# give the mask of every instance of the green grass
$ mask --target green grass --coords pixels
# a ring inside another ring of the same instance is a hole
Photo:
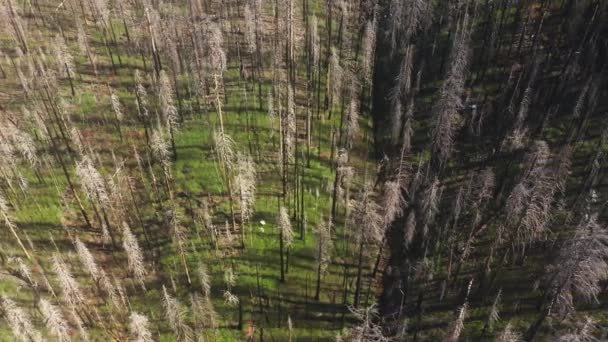
[[[234,290],[243,303],[243,323],[255,318],[260,333],[263,328],[266,338],[282,340],[287,339],[287,316],[291,317],[294,327],[291,334],[294,340],[330,340],[341,326],[341,287],[343,268],[338,264],[346,260],[341,245],[336,247],[334,262],[323,277],[323,289],[319,303],[313,300],[315,282],[314,239],[313,228],[319,222],[326,219],[331,201],[326,189],[334,177],[329,162],[330,127],[339,125],[339,114],[333,115],[332,121],[325,120],[320,128],[320,137],[314,134],[310,167],[304,169],[302,180],[307,220],[305,238],[301,241],[299,231],[290,250],[289,270],[285,284],[279,281],[279,244],[276,224],[277,198],[281,192],[278,158],[278,119],[271,120],[266,112],[266,97],[270,89],[268,84],[262,85],[263,111],[258,110],[257,89],[249,89],[245,103],[236,68],[230,68],[225,75],[229,91],[228,102],[224,104],[225,131],[233,138],[240,153],[252,153],[257,162],[259,179],[255,215],[246,226],[246,250],[238,250],[239,235],[232,247],[223,246],[218,253],[210,243],[206,232],[201,230],[199,238],[190,216],[183,212],[183,225],[189,230],[188,265],[192,274],[194,292],[198,287],[194,269],[201,262],[206,264],[213,279],[212,290],[213,302],[220,316],[217,341],[230,341],[244,337],[243,333],[234,329],[237,322],[237,310],[226,305],[222,299],[224,270],[232,264],[239,280]],[[144,69],[139,56],[126,56],[122,50],[121,59],[124,67],[103,81],[88,74],[74,80],[78,93],[72,100],[67,80],[62,80],[59,93],[66,102],[66,115],[70,116],[87,142],[101,157],[105,177],[112,174],[111,153],[132,163],[131,145],[136,146],[143,157],[145,152],[142,125],[137,121],[133,88],[133,67]],[[81,225],[81,216],[68,189],[68,185],[58,165],[39,169],[45,183],[40,183],[25,164],[19,168],[28,182],[26,198],[15,185],[15,192],[6,196],[14,203],[13,214],[17,225],[31,240],[36,250],[36,257],[46,269],[51,269],[49,258],[59,248],[63,256],[74,252],[67,233],[78,234],[85,242],[94,243],[99,237],[99,231],[90,231]],[[172,168],[175,192],[188,192],[198,199],[212,198],[215,224],[222,227],[229,213],[225,186],[221,180],[213,149],[212,133],[219,125],[215,108],[209,102],[203,112],[185,112],[186,121],[175,132],[177,156]],[[133,310],[149,314],[154,326],[158,325],[162,340],[171,341],[172,336],[162,318],[160,284],[172,287],[169,277],[173,276],[178,285],[178,299],[189,307],[189,298],[181,263],[159,219],[162,214],[154,203],[146,202],[140,209],[145,223],[155,236],[165,236],[157,242],[159,259],[156,264],[150,250],[146,251],[149,268],[167,277],[149,285],[148,291],[144,293],[130,281],[126,270],[113,267],[108,261],[104,261],[104,267],[120,278],[129,293]],[[125,111],[123,130],[125,141],[120,142],[110,104],[106,84],[110,84],[120,99]],[[10,278],[0,282],[0,291],[14,299],[32,303],[28,291],[20,291],[17,280]],[[97,221],[73,171],[73,161],[64,154],[64,158],[88,214],[96,227]],[[94,32],[92,45],[96,45],[99,69],[110,68],[110,62],[101,45],[101,37]],[[79,269],[79,264],[76,260],[71,266],[83,288],[92,288],[90,281]],[[17,255],[21,252],[8,235],[3,245],[5,255]],[[93,71],[88,60],[81,56],[76,59],[78,72]],[[260,293],[268,302],[263,314],[258,313],[258,279]],[[152,190],[149,178],[139,185],[139,197],[144,199],[143,192]],[[11,335],[2,321],[0,325],[0,340],[10,340]],[[140,227],[133,227],[143,247],[144,241]],[[115,256],[120,263],[126,262],[123,253],[117,252]],[[150,105],[154,106],[157,100],[149,88]],[[183,200],[178,200],[182,211],[190,205]],[[193,104],[184,99],[183,108],[193,108]],[[249,121],[258,136],[246,130]],[[3,87],[20,88],[17,84],[4,83]],[[90,331],[93,338],[101,336],[100,331]],[[322,143],[321,156],[317,155],[317,144]],[[134,165],[130,165],[132,175],[138,175]],[[106,312],[108,307],[98,306],[100,312]],[[303,108],[298,108],[299,115],[304,115]],[[36,316],[37,326],[43,325]],[[49,243],[51,235],[56,244]],[[60,200],[65,195],[65,206]],[[340,225],[336,234],[342,234]]]

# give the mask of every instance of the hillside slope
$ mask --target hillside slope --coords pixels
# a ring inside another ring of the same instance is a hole
[[[608,4],[592,0],[533,1],[327,0],[192,0],[175,2],[100,0],[30,1],[0,0],[0,283],[0,341],[30,341],[245,341],[557,340],[583,340],[604,337],[608,250],[605,174],[608,140],[606,79]]]

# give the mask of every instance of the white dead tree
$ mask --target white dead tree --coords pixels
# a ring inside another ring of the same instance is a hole
[[[0,216],[4,222],[4,225],[8,228],[27,258],[31,260],[31,257],[20,238],[17,232],[17,227],[9,211],[8,204],[5,199],[1,194],[0,197]]]
[[[327,270],[331,262],[331,257],[333,246],[333,242],[331,238],[331,230],[330,223],[326,223],[322,221],[317,225],[315,232],[316,237],[315,256],[315,260],[317,276],[315,296],[315,300],[320,300],[321,280],[323,275]]]
[[[254,212],[255,208],[256,182],[257,175],[256,166],[250,155],[237,154],[236,169],[236,175],[233,182],[233,189],[236,193],[235,195],[239,198],[241,222],[241,244],[243,248],[245,245],[245,225],[251,218]]]
[[[390,15],[389,19],[388,32],[391,43],[391,51],[395,51],[409,42],[411,37],[419,30],[423,29],[430,24],[432,17],[432,3],[428,0],[391,0],[389,9]]]
[[[373,305],[368,307],[359,309],[348,307],[351,312],[359,322],[358,324],[348,330],[346,336],[346,341],[351,342],[388,342],[393,341],[393,339],[385,335],[381,326],[376,322],[378,318],[378,312],[376,306]]]
[[[77,255],[85,270],[90,276],[95,283],[98,289],[107,296],[111,303],[114,305],[118,305],[118,299],[116,296],[114,287],[106,273],[97,263],[85,244],[77,237],[74,242],[76,249]]]
[[[292,228],[291,222],[288,211],[285,207],[281,206],[279,212],[277,219],[277,225],[279,229],[280,257],[281,277],[281,281],[285,282],[285,276],[288,260],[288,255],[289,249],[293,242],[294,238],[294,232]]]
[[[591,217],[588,221],[580,223],[574,236],[566,242],[560,251],[559,256],[555,264],[546,269],[550,280],[553,303],[552,308],[557,315],[568,315],[575,312],[575,296],[589,302],[596,301],[602,289],[600,282],[608,278],[608,233],[605,228],[598,225],[596,217]]]
[[[432,110],[432,149],[436,159],[442,167],[445,165],[454,148],[454,141],[457,129],[459,128],[460,115],[458,111],[465,107],[461,98],[465,90],[465,83],[469,64],[471,56],[470,37],[471,24],[469,20],[468,14],[465,14],[453,41],[450,56],[450,65],[445,79],[439,91],[439,97]]]
[[[366,258],[370,255],[371,249],[380,245],[384,238],[385,232],[384,220],[380,206],[377,201],[376,194],[371,183],[366,183],[362,188],[355,199],[349,204],[353,209],[350,226],[356,230],[354,232],[358,248],[357,255],[357,272],[354,305],[356,309],[358,307],[363,285],[362,284],[363,270]]]
[[[193,340],[193,332],[186,322],[186,316],[187,312],[178,300],[169,294],[165,286],[163,284],[163,305],[165,313],[165,316],[178,342],[188,342]]]
[[[43,340],[41,334],[34,326],[29,315],[12,300],[2,294],[0,297],[0,311],[6,321],[14,336],[18,341],[25,342],[42,342]]]
[[[136,281],[140,284],[145,292],[145,277],[147,273],[145,268],[145,264],[143,254],[136,237],[135,236],[126,222],[123,222],[123,247],[126,253],[127,257],[128,264],[128,268],[130,272],[133,276]]]
[[[541,302],[542,312],[536,321],[531,325],[526,334],[526,339],[533,340],[547,317],[551,315],[555,315],[562,318],[571,316],[576,312],[575,297],[587,302],[597,301],[597,297],[602,291],[601,282],[608,279],[608,233],[605,228],[598,224],[596,215],[592,215],[583,219],[576,228],[575,234],[565,242],[561,248],[556,262],[548,267],[543,282],[546,288]]]
[[[134,342],[153,342],[154,340],[153,336],[150,330],[149,322],[148,318],[144,315],[136,312],[132,312],[129,318],[129,329],[131,340]]]
[[[45,324],[48,330],[61,342],[66,342],[71,341],[70,332],[70,327],[63,315],[58,307],[52,304],[48,300],[41,298],[38,303],[38,306],[44,318]]]

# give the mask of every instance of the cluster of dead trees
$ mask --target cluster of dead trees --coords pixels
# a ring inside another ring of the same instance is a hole
[[[488,308],[482,335],[504,341],[536,338],[549,317],[572,323],[569,337],[581,339],[596,335],[593,318],[573,323],[578,297],[593,303],[605,292],[601,282],[608,278],[608,250],[601,183],[604,171],[608,126],[600,111],[605,110],[607,4],[595,0],[560,1],[300,0],[188,1],[184,3],[153,1],[67,0],[57,4],[0,0],[0,75],[17,101],[0,103],[0,212],[8,240],[19,248],[0,255],[3,268],[32,292],[35,310],[28,310],[4,293],[0,299],[0,313],[19,341],[41,340],[46,333],[66,342],[76,334],[85,341],[92,329],[117,340],[153,341],[166,328],[180,341],[215,339],[220,319],[241,328],[246,304],[269,325],[267,295],[256,273],[257,288],[245,290],[239,283],[238,264],[253,241],[253,223],[261,178],[277,203],[274,219],[278,256],[273,269],[281,283],[290,281],[291,249],[314,238],[314,291],[305,300],[322,301],[330,268],[339,269],[342,314],[341,329],[348,314],[356,322],[337,336],[350,341],[386,341],[425,337],[424,313],[428,307],[445,303],[453,309],[454,319],[443,323],[442,339],[456,341],[466,334],[470,308]],[[221,193],[195,194],[184,192],[174,171],[180,158],[179,133],[194,124],[205,125],[210,153]],[[24,208],[49,206],[31,195],[31,187],[50,189],[59,204],[59,225],[47,234],[52,248],[32,240],[15,215]],[[144,311],[129,298],[144,298],[153,287],[163,304],[162,312]],[[507,297],[513,308],[505,317],[532,312],[538,317],[524,329],[502,318]],[[214,280],[200,249],[211,252],[222,266],[222,280]],[[327,165],[332,177],[317,181],[315,196],[309,183],[316,164]],[[84,114],[82,91],[92,89],[100,112]],[[524,290],[507,281],[510,275],[535,286]],[[534,305],[518,304],[530,293],[538,300]],[[171,253],[173,266],[160,263],[162,253]],[[309,213],[322,207],[319,220],[309,223]],[[274,176],[262,179],[260,168],[272,168]],[[59,236],[70,243],[60,249],[54,241]],[[229,309],[219,316],[213,302]],[[328,206],[310,204],[329,197]],[[244,121],[243,133],[231,127]],[[288,315],[290,339],[294,324]]]
[[[602,115],[602,96],[606,69],[605,4],[595,1],[483,2],[467,1],[436,4],[414,0],[401,2],[387,1],[379,6],[382,20],[378,29],[373,108],[376,153],[385,159],[378,177],[385,182],[400,181],[405,204],[387,233],[389,250],[379,310],[389,336],[401,335],[405,330],[416,338],[423,334],[425,309],[443,303],[456,307],[453,323],[446,322],[448,340],[458,340],[466,331],[467,311],[474,307],[488,307],[488,318],[481,335],[492,336],[506,292],[510,294],[508,318],[530,311],[539,318],[527,326],[501,325],[505,331],[496,335],[500,341],[532,340],[540,334],[556,333],[542,328],[548,316],[575,326],[570,338],[584,339],[599,335],[591,317],[579,328],[572,313],[599,300],[606,278],[605,207],[598,195],[605,163],[605,137],[608,127]],[[534,306],[521,304],[522,298],[530,294],[539,300]],[[526,281],[535,286],[523,289],[509,280]]]

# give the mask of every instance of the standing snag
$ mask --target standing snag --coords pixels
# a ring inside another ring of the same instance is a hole
[[[161,109],[164,121],[163,121],[170,130],[176,129],[179,124],[179,116],[178,111],[174,103],[174,98],[173,89],[171,85],[171,82],[165,72],[161,71],[159,79],[159,97]]]
[[[292,244],[294,239],[294,234],[288,212],[285,207],[281,207],[279,213],[277,220],[280,232],[281,232],[281,239],[283,243],[285,248],[289,248]]]
[[[145,277],[146,273],[143,254],[141,250],[138,242],[127,223],[123,221],[123,247],[126,253],[127,257],[128,264],[128,268],[134,278],[142,287],[145,291]]]
[[[86,272],[90,275],[94,282],[103,290],[114,306],[118,303],[114,287],[104,270],[98,266],[93,256],[89,250],[79,238],[75,238],[75,244],[78,258],[85,268]]]
[[[4,197],[0,194],[0,215],[2,218],[6,227],[11,231],[11,233],[16,240],[24,254],[29,260],[31,257],[26,248],[23,244],[22,241],[17,232],[17,227],[13,220],[12,216],[10,215],[8,205]]]
[[[143,315],[136,312],[132,312],[129,318],[129,326],[130,336],[133,342],[153,342],[154,339],[150,330],[149,329],[149,322],[147,317]]]
[[[372,247],[379,246],[384,239],[385,229],[384,222],[381,209],[377,202],[375,193],[371,184],[367,183],[363,187],[354,201],[353,208],[353,212],[350,224],[354,229],[355,238],[358,246],[357,267],[357,272],[355,290],[354,307],[358,308],[363,286],[363,270],[366,259],[371,254],[371,250],[365,247]]]
[[[109,203],[109,198],[103,177],[95,167],[90,157],[85,155],[80,162],[77,162],[76,167],[76,173],[80,179],[83,190],[88,199],[95,203],[105,206]]]
[[[568,333],[558,337],[555,341],[562,342],[589,342],[598,341],[595,336],[597,327],[596,322],[593,318],[586,316],[581,321],[576,323],[576,327],[574,331]]]
[[[498,336],[495,341],[498,342],[518,342],[523,340],[522,335],[515,330],[511,322],[509,322],[503,330]]]
[[[468,308],[469,306],[468,299],[471,289],[473,283],[473,279],[471,279],[466,290],[465,298],[464,299],[464,303],[459,307],[457,315],[456,320],[452,322],[449,328],[448,333],[445,339],[449,342],[455,342],[459,341],[461,335],[464,329],[464,322],[468,313]]]
[[[347,341],[360,342],[368,341],[381,342],[388,342],[393,340],[384,334],[382,327],[376,323],[378,316],[377,306],[373,305],[368,307],[359,309],[349,307],[349,309],[359,322],[358,324],[347,331]]]
[[[66,342],[71,341],[70,332],[69,333],[70,327],[67,322],[64,318],[59,308],[50,303],[47,299],[41,298],[39,301],[38,306],[44,318],[45,324],[51,333],[53,335],[58,338],[59,342]]]
[[[337,105],[340,98],[343,87],[343,81],[345,72],[343,68],[340,64],[340,60],[335,48],[332,48],[330,57],[329,61],[328,74],[328,82],[329,84],[328,89],[329,93],[328,94],[331,100],[330,106],[334,106]]]
[[[20,341],[25,342],[39,342],[43,341],[42,337],[39,331],[37,331],[32,323],[29,315],[12,300],[2,294],[0,297],[0,307],[2,315],[7,322],[15,338]]]
[[[405,207],[406,203],[403,193],[404,190],[399,179],[394,181],[388,181],[384,183],[383,188],[383,201],[382,206],[383,210],[384,222],[385,229],[388,229],[389,225],[393,223],[393,221],[402,215]]]
[[[288,258],[289,249],[293,242],[294,238],[294,232],[292,228],[291,221],[287,209],[283,206],[281,206],[278,215],[277,220],[277,224],[279,231],[279,236],[280,267],[281,281],[285,281],[285,275],[287,267],[288,262],[289,261],[285,259]]]
[[[73,57],[69,51],[63,38],[59,35],[57,35],[53,46],[57,65],[57,70],[60,75],[65,77],[69,79],[72,90],[72,95],[75,95],[74,91],[74,87],[72,83],[75,76],[75,66]]]
[[[236,168],[237,168],[236,176],[234,182],[234,188],[240,200],[240,205],[242,221],[242,230],[244,233],[244,225],[246,221],[249,221],[253,214],[255,207],[256,183],[256,166],[250,155],[237,154]]]
[[[451,155],[453,151],[456,132],[460,125],[460,116],[459,111],[464,108],[464,104],[461,98],[465,90],[465,83],[467,75],[467,71],[471,56],[470,39],[470,25],[468,14],[465,14],[463,19],[453,41],[450,54],[450,66],[448,70],[447,75],[439,91],[439,97],[432,110],[433,115],[432,142],[432,149],[435,157],[440,165],[445,166],[448,159]]]
[[[114,113],[117,128],[122,139],[122,134],[121,123],[123,120],[124,114],[123,116],[123,111],[122,106],[118,97],[115,93],[111,91],[110,100],[111,106]]]
[[[243,13],[245,25],[245,30],[244,34],[245,38],[245,42],[247,43],[248,52],[252,54],[257,51],[256,26],[256,20],[249,4],[246,4]]]
[[[491,330],[495,322],[497,322],[500,318],[500,308],[501,304],[502,288],[501,288],[496,295],[489,312],[487,320],[486,325]]]
[[[201,290],[203,294],[203,296],[207,298],[210,296],[211,284],[211,278],[208,272],[207,267],[206,265],[201,262],[198,266],[197,271],[199,279],[201,286]]]
[[[574,313],[575,309],[574,297],[577,296],[589,302],[596,301],[602,289],[600,282],[608,279],[608,233],[605,228],[599,225],[596,217],[592,217],[586,222],[581,222],[576,229],[575,235],[565,243],[560,252],[556,263],[547,268],[547,276],[550,281],[549,285],[553,303],[552,307],[555,313],[562,316]]]
[[[385,231],[384,220],[382,214],[380,205],[376,202],[376,195],[371,184],[368,183],[364,185],[351,205],[353,207],[352,222],[352,226],[356,228],[357,232],[356,239],[361,244],[377,244],[381,242],[384,236]]]
[[[321,279],[331,262],[331,256],[333,248],[333,242],[331,236],[331,231],[330,224],[322,221],[317,225],[315,230],[316,240],[315,255],[315,259],[317,276],[315,296],[315,300],[319,300],[321,288]]]
[[[193,332],[186,322],[186,317],[187,311],[183,307],[179,301],[168,293],[166,287],[163,285],[162,289],[163,293],[163,305],[165,313],[165,317],[174,333],[178,342],[188,342],[193,340]]]
[[[55,254],[53,257],[53,269],[61,288],[63,301],[72,309],[78,309],[86,306],[85,296],[79,284],[76,280],[68,267],[59,255]]]
[[[377,24],[375,17],[373,20],[369,21],[365,24],[365,29],[363,38],[362,49],[362,54],[361,67],[362,65],[361,78],[365,84],[372,84],[374,58],[376,46]]]
[[[169,148],[166,140],[164,136],[162,131],[157,129],[152,131],[150,142],[150,146],[152,153],[154,157],[160,164],[162,168],[163,173],[166,179],[169,180],[172,178],[171,173],[171,165]]]

